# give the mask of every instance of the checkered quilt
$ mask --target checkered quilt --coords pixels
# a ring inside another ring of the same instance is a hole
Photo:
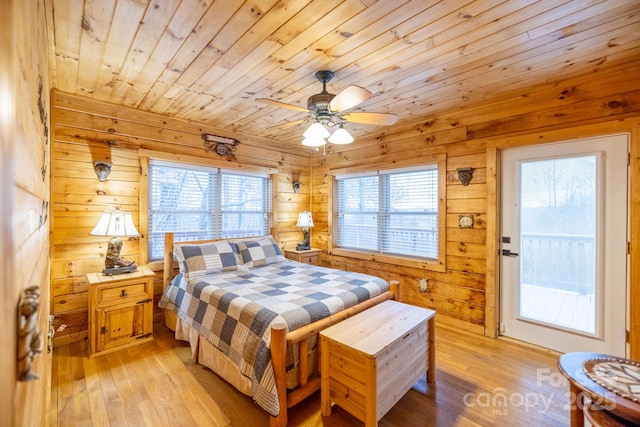
[[[389,290],[389,284],[383,279],[363,274],[327,268],[287,260],[235,272],[223,272],[187,280],[179,274],[167,288],[160,302],[160,307],[174,311],[180,318],[228,356],[238,366],[242,373],[252,379],[253,399],[270,414],[276,416],[279,410],[270,352],[270,325],[277,323],[285,323],[290,331],[326,317]]]

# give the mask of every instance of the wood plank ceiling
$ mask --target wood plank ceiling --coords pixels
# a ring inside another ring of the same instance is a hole
[[[449,110],[524,91],[532,86],[640,62],[640,1],[636,0],[439,0],[252,0],[55,0],[46,0],[52,16],[53,88],[109,102],[214,125],[228,131],[276,139],[285,144],[299,144],[309,122],[293,126],[274,126],[309,117],[310,114],[256,102],[256,98],[268,98],[306,108],[308,97],[321,91],[322,85],[313,77],[316,70],[327,69],[336,73],[326,89],[335,94],[352,84],[367,88],[374,95],[350,111],[397,113],[400,126]],[[382,131],[378,126],[349,123],[344,127],[355,137]]]

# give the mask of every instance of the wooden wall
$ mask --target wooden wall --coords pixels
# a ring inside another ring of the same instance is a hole
[[[313,160],[313,211],[315,227],[312,236],[312,245],[328,250],[329,233],[327,208],[331,193],[331,170],[350,166],[365,165],[424,157],[445,153],[447,157],[446,244],[447,268],[445,273],[330,255],[324,257],[324,263],[344,268],[371,272],[390,279],[401,279],[401,300],[412,304],[435,309],[440,321],[493,336],[496,331],[497,261],[497,166],[499,149],[517,146],[619,132],[630,132],[632,136],[632,156],[638,145],[638,123],[640,119],[640,63],[622,65],[619,69],[604,73],[594,70],[593,74],[554,85],[541,86],[477,106],[466,106],[435,117],[428,117],[412,125],[392,128],[347,146],[328,146],[326,156],[316,155]],[[634,240],[640,231],[637,225],[639,213],[634,208],[640,201],[636,185],[638,164],[632,162],[632,243],[632,260],[638,253]],[[456,168],[470,167],[474,168],[471,184],[463,187],[457,177]],[[636,357],[640,354],[638,313],[632,313],[632,335]],[[475,222],[472,229],[458,229],[457,224],[459,214],[474,214]],[[637,307],[640,285],[640,275],[634,274],[632,261],[632,307]],[[418,280],[421,276],[429,279],[429,290],[423,293],[418,290]]]
[[[276,234],[283,247],[292,248],[301,236],[295,225],[298,212],[310,208],[313,213],[312,246],[324,249],[323,263],[330,266],[373,273],[389,279],[400,279],[402,301],[438,310],[440,322],[494,336],[497,328],[497,251],[498,185],[497,166],[500,148],[563,140],[624,131],[632,133],[632,156],[638,145],[637,134],[640,117],[640,63],[635,63],[569,80],[560,85],[543,85],[480,105],[467,106],[411,124],[378,130],[348,146],[326,146],[326,152],[293,147],[281,152],[277,143],[242,135],[227,135],[241,140],[236,162],[278,168]],[[226,135],[202,125],[53,92],[52,211],[52,309],[56,316],[56,326],[64,323],[70,327],[55,334],[57,345],[83,338],[86,334],[86,273],[102,269],[106,240],[87,235],[101,211],[118,206],[138,214],[140,181],[138,150],[143,149],[209,158],[215,154],[204,153],[200,133],[204,131]],[[445,153],[446,160],[446,272],[441,272],[332,255],[328,243],[330,239],[328,212],[331,196],[331,173],[333,169],[431,156]],[[632,247],[639,247],[640,215],[634,210],[640,198],[632,178]],[[99,183],[91,166],[94,160],[108,160],[114,163],[112,175],[106,183]],[[474,171],[472,184],[462,187],[457,177],[456,168],[472,167]],[[125,245],[125,255],[142,263],[138,242],[134,239]],[[640,350],[638,315],[632,314],[632,349]],[[458,229],[457,221],[459,214],[473,214],[475,221],[472,229]],[[639,282],[632,263],[632,301],[637,301]],[[418,290],[418,278],[429,278],[429,290],[423,293]],[[291,183],[299,180],[303,184],[300,194],[293,194]],[[632,175],[639,164],[632,163]],[[156,290],[157,295],[161,287],[158,279]],[[632,250],[632,260],[638,254]]]
[[[242,135],[232,135],[198,124],[95,101],[55,91],[52,96],[52,153],[51,158],[52,180],[52,241],[51,274],[52,310],[55,316],[54,324],[57,330],[64,324],[66,328],[55,333],[55,344],[59,345],[83,339],[87,333],[87,273],[103,270],[107,239],[89,235],[101,212],[112,210],[117,206],[122,210],[132,212],[136,226],[142,234],[146,233],[144,217],[141,225],[139,207],[140,189],[146,187],[142,182],[139,149],[179,155],[200,157],[205,161],[226,159],[204,150],[201,133],[206,132],[239,139],[241,144],[235,153],[237,164],[261,166],[278,169],[278,178],[274,185],[277,192],[274,223],[276,237],[283,248],[293,248],[301,238],[301,232],[295,226],[299,211],[310,209],[310,159],[308,151],[294,146],[288,151],[277,151],[277,145],[270,141]],[[134,260],[139,264],[146,264],[138,239],[134,238],[125,242],[122,253],[124,258]],[[99,182],[94,171],[93,162],[98,160],[108,161],[113,164],[111,173],[106,182]],[[156,303],[162,291],[161,271],[156,278],[155,295]],[[294,181],[302,181],[301,191],[294,195],[292,185]],[[156,319],[161,314],[156,304]]]
[[[47,218],[49,201],[49,74],[47,44],[47,31],[43,2],[3,0],[1,4],[0,39],[2,46],[0,58],[0,136],[1,142],[0,171],[0,259],[2,330],[0,365],[2,425],[11,426],[40,426],[45,424],[51,374],[51,355],[47,351],[47,334],[49,330],[49,222]],[[40,293],[40,304],[37,323],[43,344],[42,352],[31,363],[31,372],[39,377],[29,382],[17,381],[18,306],[23,290],[31,286],[38,286]]]

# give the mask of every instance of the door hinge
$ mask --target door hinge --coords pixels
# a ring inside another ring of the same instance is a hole
[[[626,254],[629,255],[630,253],[630,242],[626,242]]]
[[[625,330],[625,343],[628,344],[630,343],[630,332],[629,330]]]
[[[627,154],[627,166],[630,166],[630,161],[631,155],[629,151]]]

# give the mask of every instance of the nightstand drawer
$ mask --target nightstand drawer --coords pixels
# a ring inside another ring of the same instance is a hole
[[[112,303],[120,301],[124,302],[134,299],[144,299],[149,297],[146,291],[146,282],[142,282],[133,284],[113,287],[111,288],[102,288],[98,290],[98,295],[97,304]]]
[[[309,250],[305,250],[285,251],[285,255],[288,259],[304,263],[316,265],[321,265],[321,259],[320,259],[322,251],[321,249],[311,249]]]
[[[320,261],[320,257],[319,253],[311,253],[309,254],[304,254],[300,256],[300,262],[312,264],[318,264]]]

